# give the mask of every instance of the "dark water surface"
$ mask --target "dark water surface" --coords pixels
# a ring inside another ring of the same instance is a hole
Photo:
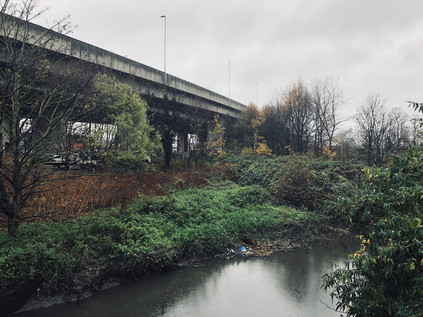
[[[341,264],[346,257],[358,247],[351,241],[338,241],[330,245],[314,247],[308,250],[299,250],[283,253],[279,253],[263,258],[236,258],[228,261],[220,260],[207,261],[200,267],[188,268],[159,275],[149,276],[134,284],[106,290],[84,300],[78,305],[71,303],[19,314],[15,315],[20,317],[51,316],[76,317],[80,316],[99,317],[134,316],[179,316],[188,317],[223,316],[227,317],[238,316],[314,316],[341,316],[327,307],[323,303],[332,307],[330,296],[320,288],[322,283],[321,276],[330,271],[333,263]]]

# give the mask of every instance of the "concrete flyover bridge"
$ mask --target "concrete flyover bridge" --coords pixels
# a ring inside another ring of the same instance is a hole
[[[14,40],[42,47],[52,59],[58,60],[67,67],[73,67],[76,61],[79,69],[83,69],[83,72],[94,72],[110,74],[120,81],[130,85],[147,101],[149,108],[148,115],[156,128],[161,132],[165,151],[165,157],[169,156],[177,141],[178,152],[189,152],[188,134],[196,134],[201,142],[206,140],[209,128],[209,123],[215,115],[219,115],[220,123],[229,124],[235,121],[246,107],[245,105],[202,87],[127,58],[51,30],[30,22],[19,19],[0,12],[0,37]],[[0,64],[7,68],[7,57],[0,46]],[[91,117],[87,120],[94,123],[99,118]],[[4,42],[0,41],[0,45]]]
[[[53,53],[51,55],[64,61],[68,60],[79,61],[83,69],[111,74],[119,80],[129,84],[146,99],[150,109],[149,116],[154,117],[154,123],[158,129],[162,130],[162,134],[171,131],[178,134],[182,138],[184,146],[179,147],[183,152],[186,147],[186,136],[190,133],[197,133],[203,140],[207,135],[207,124],[216,113],[223,122],[230,122],[238,118],[246,106],[236,101],[207,89],[161,71],[95,46],[26,21],[1,13],[1,23],[19,25],[32,35],[24,38],[30,44],[38,45],[40,38],[48,38],[47,42],[43,42],[43,48]],[[16,34],[2,32],[5,28],[1,28],[0,37],[11,36],[19,38]],[[199,131],[198,126],[203,126]]]

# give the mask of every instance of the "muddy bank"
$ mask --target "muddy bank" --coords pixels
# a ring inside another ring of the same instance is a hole
[[[103,263],[99,260],[84,264],[85,269],[74,277],[74,287],[63,291],[57,295],[41,294],[34,285],[22,285],[17,288],[12,287],[7,296],[6,301],[2,300],[2,307],[7,308],[9,313],[15,311],[26,311],[68,302],[77,302],[81,299],[88,297],[101,290],[133,282],[146,274],[199,265],[207,258],[192,258],[188,259],[181,259],[171,265],[164,265],[157,261],[156,267],[140,268],[129,267],[122,261],[117,260],[113,262]],[[278,231],[259,236],[255,235],[242,235],[239,240],[230,244],[225,253],[212,255],[209,258],[223,258],[230,259],[242,256],[267,256],[275,252],[288,252],[295,249],[304,248],[309,248],[315,245],[324,245],[340,238],[351,240],[354,236],[347,227],[338,224],[329,224],[325,222],[314,221],[304,223],[284,225]],[[245,252],[241,251],[241,246],[245,247]]]
[[[340,223],[330,224],[323,222],[313,221],[315,222],[309,222],[298,225],[286,225],[276,232],[272,233],[270,237],[262,237],[257,239],[253,236],[243,236],[239,244],[246,246],[247,251],[244,255],[257,256],[268,256],[275,252],[286,252],[301,248],[310,248],[316,245],[326,245],[335,240],[340,238],[349,239],[356,239],[351,229]]]

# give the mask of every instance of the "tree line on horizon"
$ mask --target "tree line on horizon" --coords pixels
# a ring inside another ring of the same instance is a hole
[[[345,102],[345,97],[338,80],[329,76],[316,79],[309,86],[300,80],[292,84],[284,91],[277,94],[271,102],[259,109],[254,103],[250,103],[243,112],[232,130],[233,139],[228,141],[228,147],[237,148],[244,153],[259,153],[279,155],[286,155],[290,153],[312,153],[316,156],[336,156],[342,160],[353,159],[359,159],[370,165],[380,165],[385,162],[391,154],[399,153],[410,145],[419,145],[421,136],[420,132],[420,123],[418,116],[411,118],[398,108],[387,109],[385,99],[378,94],[370,93],[357,110],[355,116],[351,118],[342,117],[340,113]],[[353,122],[354,126],[345,131],[340,128],[345,121]]]

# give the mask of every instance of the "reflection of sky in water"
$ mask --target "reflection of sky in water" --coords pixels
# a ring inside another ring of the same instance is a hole
[[[331,263],[339,263],[355,248],[339,245],[337,246],[317,247],[307,251],[303,250],[277,254],[267,258],[244,258],[227,261],[207,261],[203,267],[191,268],[160,275],[149,276],[134,284],[104,291],[92,297],[82,301],[80,306],[69,304],[17,315],[15,316],[64,316],[97,316],[101,317],[130,316],[145,316],[150,317],[165,316],[169,317],[188,316],[202,317],[215,316],[270,316],[337,316],[341,315],[326,308],[321,302],[322,301],[332,306],[330,296],[320,288],[322,282],[321,277],[331,269]]]
[[[282,307],[287,316],[291,315],[298,316],[298,311],[292,303],[287,292],[279,287],[277,278],[272,271],[268,269],[267,265],[259,261],[247,261],[229,265],[219,274],[215,274],[208,279],[204,285],[167,309],[165,316],[258,316],[270,316],[271,312]],[[284,274],[283,270],[278,273]]]
[[[330,297],[321,288],[321,276],[331,269],[331,265],[328,260],[339,262],[340,258],[333,255],[322,259],[323,254],[321,249],[278,254],[269,258],[251,259],[227,264],[222,271],[211,274],[205,282],[197,288],[167,307],[164,316],[313,316],[339,316],[339,313],[332,312],[319,301],[321,300],[331,305]]]

